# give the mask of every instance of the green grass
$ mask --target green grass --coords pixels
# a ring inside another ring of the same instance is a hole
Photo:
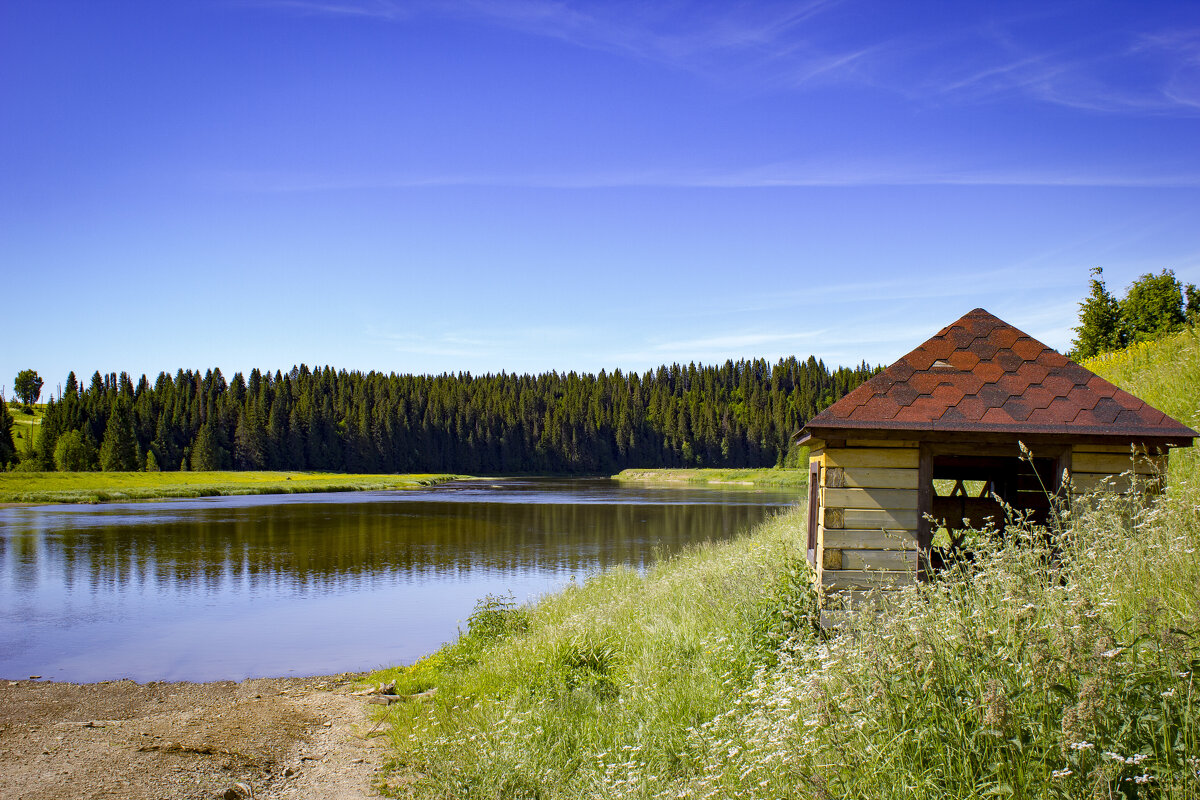
[[[395,756],[383,788],[393,796],[445,798],[711,797],[732,798],[1200,798],[1200,471],[1189,451],[1174,452],[1168,493],[1152,501],[1110,495],[1074,507],[1066,535],[1053,540],[1045,530],[1014,528],[1006,540],[980,547],[972,565],[937,582],[889,594],[884,613],[857,613],[827,638],[814,632],[801,552],[805,513],[797,508],[734,540],[697,548],[660,563],[642,576],[627,570],[606,572],[528,607],[486,597],[456,642],[409,667],[380,672],[374,680],[395,680],[402,695],[437,689],[433,697],[389,706]],[[1200,348],[1188,334],[1087,365],[1186,423],[1200,406]]]
[[[687,469],[663,468],[665,469],[627,469],[614,476],[616,480],[648,482],[712,484],[739,484],[761,486],[790,487],[805,487],[807,483],[807,469],[762,468],[758,469],[721,469],[717,468]]]
[[[32,447],[36,448],[40,432],[41,419],[44,413],[44,405],[34,405],[32,414],[26,413],[19,407],[14,407],[10,405],[8,409],[15,422],[12,429],[13,440],[18,452],[22,454],[31,448],[30,440],[32,437]]]
[[[225,471],[219,472],[46,472],[40,473],[0,472],[0,502],[19,503],[90,503],[207,496],[408,489],[440,483],[460,476],[436,474],[379,475],[308,472]]]

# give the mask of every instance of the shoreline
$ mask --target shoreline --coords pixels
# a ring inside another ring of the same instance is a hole
[[[140,502],[209,497],[368,491],[401,491],[425,488],[456,480],[478,480],[475,476],[444,473],[378,474],[266,471],[225,471],[205,473],[178,472],[172,473],[56,473],[0,473],[0,509],[61,504],[71,505]]]

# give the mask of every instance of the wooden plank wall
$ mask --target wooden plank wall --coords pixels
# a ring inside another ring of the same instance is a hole
[[[915,580],[917,560],[918,496],[918,467],[919,449],[917,443],[885,440],[847,440],[844,446],[826,448],[818,455],[823,464],[818,535],[818,572],[823,599],[827,606],[836,605],[835,597],[840,594]]]
[[[1135,457],[1129,446],[1095,445],[1076,445],[1072,448],[1071,461],[1071,478],[1073,494],[1080,495],[1099,490],[1103,491],[1128,492],[1134,479],[1141,484],[1141,488],[1155,491],[1160,488],[1167,472],[1167,456],[1139,454]]]

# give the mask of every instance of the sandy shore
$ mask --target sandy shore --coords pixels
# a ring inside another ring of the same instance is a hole
[[[239,682],[138,684],[131,681],[78,684],[34,681],[0,681],[0,797],[10,800],[62,800],[66,798],[122,798],[126,800],[235,797],[272,798],[361,798],[377,796],[371,788],[386,752],[386,726],[374,730],[365,697],[351,695],[364,676],[341,675],[317,678],[256,679]]]

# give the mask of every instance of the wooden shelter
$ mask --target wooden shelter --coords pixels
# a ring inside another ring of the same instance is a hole
[[[962,540],[959,531],[982,527],[989,518],[1002,528],[1004,516],[995,497],[1045,523],[1053,497],[1105,488],[1124,490],[1134,474],[1162,480],[1169,448],[1190,446],[1197,433],[982,309],[974,309],[812,419],[800,433],[799,443],[810,446],[808,550],[826,608],[838,593],[922,579],[938,569],[946,553]],[[951,547],[933,548],[933,532],[944,527]]]

